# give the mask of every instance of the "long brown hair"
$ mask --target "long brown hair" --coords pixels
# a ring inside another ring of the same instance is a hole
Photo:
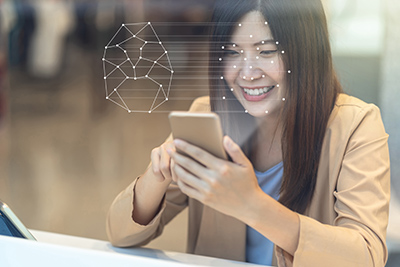
[[[286,51],[281,57],[286,69],[291,71],[286,76],[286,85],[287,97],[281,113],[281,122],[283,127],[282,140],[283,165],[284,169],[279,201],[292,210],[303,214],[310,203],[314,191],[323,140],[330,115],[335,103],[337,96],[342,90],[333,68],[331,52],[325,14],[320,0],[218,0],[213,13],[209,63],[210,95],[211,109],[220,115],[225,133],[231,136],[242,148],[248,157],[251,153],[251,138],[256,130],[255,121],[253,117],[245,113],[242,106],[236,99],[225,82],[221,79],[223,68],[219,59],[223,57],[223,50],[221,46],[228,43],[235,26],[245,14],[251,11],[260,11],[268,23],[274,39],[279,41],[278,50]]]

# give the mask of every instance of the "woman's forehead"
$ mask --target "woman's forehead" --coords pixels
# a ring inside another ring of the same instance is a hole
[[[231,39],[232,43],[256,43],[262,40],[268,40],[273,39],[268,23],[264,18],[262,14],[258,11],[252,11],[243,16],[243,17],[235,26]]]

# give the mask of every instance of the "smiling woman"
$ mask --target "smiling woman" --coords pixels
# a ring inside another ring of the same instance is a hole
[[[343,93],[333,69],[325,15],[320,0],[221,0],[216,2],[212,23],[209,62],[210,96],[195,100],[190,111],[213,111],[220,115],[225,135],[223,145],[231,161],[217,158],[202,149],[182,140],[169,139],[159,147],[153,149],[149,168],[116,198],[110,209],[107,221],[107,229],[110,240],[115,246],[131,246],[144,244],[161,234],[164,225],[185,208],[189,206],[189,225],[188,252],[267,265],[291,266],[384,266],[387,259],[387,249],[385,244],[388,215],[390,175],[387,136],[377,107]]]

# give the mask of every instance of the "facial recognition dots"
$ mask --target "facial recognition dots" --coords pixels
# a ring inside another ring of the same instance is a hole
[[[160,106],[167,101],[171,85],[172,77],[174,72],[166,49],[150,22],[124,24],[123,23],[106,46],[102,59],[104,72],[106,99],[121,107],[130,113],[135,112],[146,112],[151,113]],[[147,103],[142,105],[144,99],[134,91],[141,90],[138,86],[144,87],[142,83],[133,83],[140,80],[146,84],[146,89],[151,88],[145,93],[151,93],[153,97],[149,97],[147,110],[139,110],[137,106],[145,107]],[[132,41],[139,43],[139,46],[132,45]],[[152,64],[144,65],[140,62],[143,61]],[[131,102],[138,103],[131,107]],[[167,74],[158,74],[167,72]],[[146,32],[145,36],[142,32]],[[151,50],[151,53],[146,52]],[[135,99],[135,102],[131,99]]]

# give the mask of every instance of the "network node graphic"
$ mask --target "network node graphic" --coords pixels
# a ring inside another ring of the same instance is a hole
[[[102,61],[103,65],[106,99],[121,107],[130,113],[135,112],[145,112],[150,113],[159,107],[168,100],[170,92],[173,74],[174,73],[168,53],[162,42],[150,22],[139,23],[123,24],[121,26],[105,47]]]

